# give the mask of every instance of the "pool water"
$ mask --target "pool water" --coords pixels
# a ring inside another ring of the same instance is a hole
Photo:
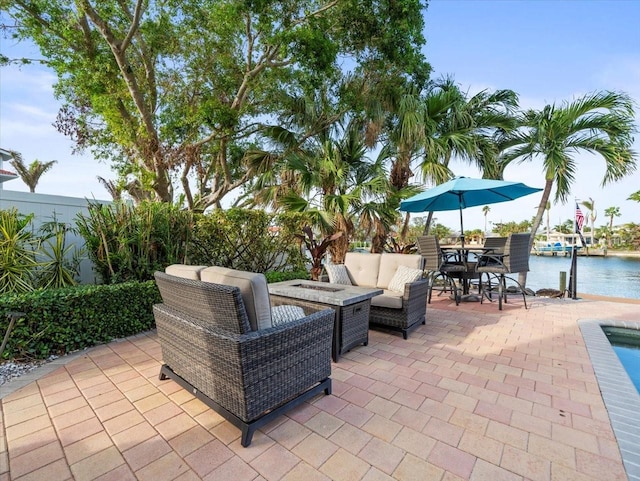
[[[637,390],[640,394],[640,331],[632,329],[613,327],[603,327],[603,330],[607,336],[613,348]]]

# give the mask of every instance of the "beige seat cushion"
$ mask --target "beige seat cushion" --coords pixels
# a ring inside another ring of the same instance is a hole
[[[251,327],[255,331],[272,327],[271,311],[269,294],[266,279],[263,274],[236,270],[217,266],[213,266],[205,269],[200,272],[200,279],[205,282],[208,282],[239,287],[241,292]]]
[[[420,268],[421,256],[417,254],[402,254],[387,253],[381,254],[380,267],[376,287],[384,289],[388,289],[390,281],[391,281],[396,273],[398,266],[402,265],[413,268],[418,269]]]
[[[166,267],[165,273],[171,275],[178,277],[194,280],[200,280],[200,272],[208,266],[198,266],[179,264],[174,264]]]
[[[376,296],[371,299],[371,306],[382,307],[397,309],[402,309],[403,303],[403,296],[401,293],[394,291],[384,290],[383,294]]]
[[[364,287],[376,287],[380,263],[381,254],[347,252],[345,259],[345,266],[346,266],[353,285]]]

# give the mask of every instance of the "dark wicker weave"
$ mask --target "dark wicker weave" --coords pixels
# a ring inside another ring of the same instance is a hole
[[[511,277],[506,276],[506,274],[524,272],[528,272],[529,268],[530,246],[529,248],[530,233],[520,233],[516,234],[510,234],[506,241],[503,253],[486,253],[479,256],[476,268],[476,272],[480,273],[480,278],[481,302],[485,296],[492,301],[493,293],[497,289],[499,310],[502,310],[502,303],[507,301],[507,294],[521,294],[523,297],[525,308],[527,308],[525,289],[518,281]],[[518,287],[514,290],[507,290],[506,285],[507,278]],[[492,276],[497,279],[497,286],[492,286],[491,279]],[[487,274],[487,281],[483,285],[482,275]]]
[[[335,319],[332,349],[332,357],[334,362],[338,362],[340,356],[355,346],[368,344],[368,335],[370,312],[370,300],[366,300],[361,302],[345,306],[325,305],[314,302],[270,294],[271,301],[275,305],[294,305],[306,308],[324,306],[334,309],[335,313]]]
[[[403,296],[402,309],[398,309],[383,307],[371,306],[369,318],[369,324],[373,326],[378,326],[401,331],[404,339],[407,339],[409,330],[416,327],[420,324],[425,324],[426,319],[427,294],[429,286],[429,282],[426,278],[425,279],[405,284],[405,288]]]
[[[231,422],[242,429],[242,446],[249,446],[254,431],[280,414],[321,391],[331,394],[330,353],[334,314],[331,310],[305,310],[306,317],[286,324],[255,332],[251,332],[239,288],[185,279],[157,272],[155,276],[164,304],[154,305],[154,314],[162,349],[164,365],[161,370],[160,378],[170,377],[188,389]]]
[[[427,303],[431,303],[432,291],[434,290],[441,291],[441,293],[451,291],[455,299],[456,305],[460,303],[461,296],[457,285],[452,274],[464,275],[467,270],[466,264],[460,259],[454,259],[450,256],[444,255],[440,247],[437,237],[433,235],[427,236],[419,236],[417,240],[418,244],[418,250],[423,259],[423,270],[427,272],[427,278],[429,281],[429,285],[427,297]],[[442,284],[436,282],[440,280]]]

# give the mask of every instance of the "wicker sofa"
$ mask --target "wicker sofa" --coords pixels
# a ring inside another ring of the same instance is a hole
[[[163,302],[153,307],[164,363],[160,372],[160,380],[171,378],[242,430],[241,444],[246,447],[250,444],[255,430],[291,408],[324,391],[327,395],[331,393],[330,358],[334,316],[333,309],[317,310],[296,308],[304,317],[281,320],[273,326],[273,317],[264,275],[216,267],[192,266],[169,266],[165,272],[156,272],[155,276]]]
[[[428,286],[428,281],[422,278],[421,255],[396,254],[390,253],[376,254],[350,252],[346,254],[344,266],[348,275],[348,283],[355,285],[367,287],[375,287],[383,289],[383,294],[372,298],[371,303],[369,322],[370,326],[402,331],[403,338],[407,339],[409,331],[421,324],[425,324]],[[397,284],[396,280],[403,270],[410,273],[415,272],[416,277],[412,277],[410,282]],[[330,282],[335,281],[335,276],[330,276]],[[327,266],[327,271],[331,274],[331,267]],[[338,282],[346,283],[343,279]]]

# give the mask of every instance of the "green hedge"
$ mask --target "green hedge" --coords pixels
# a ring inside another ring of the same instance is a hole
[[[265,276],[268,283],[278,282],[296,279],[303,279],[308,280],[310,277],[308,271],[303,270],[301,271],[275,272],[266,272]]]
[[[0,354],[0,359],[45,359],[52,355],[59,355],[140,333],[155,328],[152,306],[162,301],[155,281],[139,282],[134,281],[119,284],[105,285],[88,285],[58,289],[40,290],[24,294],[0,296],[0,336],[4,336],[9,324],[7,312],[19,311],[27,314],[16,323],[4,352]],[[295,279],[308,279],[308,272],[304,270],[292,272],[265,272],[268,283]]]
[[[12,311],[26,312],[26,317],[17,322],[11,334],[6,348],[0,357],[15,359],[45,359],[51,355],[59,355],[149,330],[155,327],[152,309],[152,305],[161,301],[160,295],[154,281],[132,282],[110,285],[90,285],[59,289],[41,290],[24,294],[0,296],[0,335],[4,336],[8,326],[7,312]]]

